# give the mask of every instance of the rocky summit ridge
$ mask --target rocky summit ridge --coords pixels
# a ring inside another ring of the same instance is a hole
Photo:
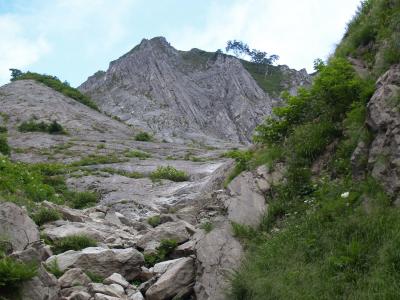
[[[243,62],[235,57],[217,52],[213,53],[195,49],[188,51],[175,50],[163,37],[157,37],[149,40],[145,39],[130,51],[111,63],[107,71],[100,71],[91,76],[78,88],[96,102],[103,111],[119,118],[125,122],[153,132],[161,139],[177,142],[192,141],[202,143],[214,144],[222,140],[237,143],[249,143],[255,126],[271,113],[272,106],[281,100],[276,94],[263,89],[245,67]],[[299,71],[292,70],[285,66],[279,66],[277,70],[281,87],[295,93],[298,86],[310,84],[311,79],[305,70]],[[264,79],[271,75],[261,75]]]

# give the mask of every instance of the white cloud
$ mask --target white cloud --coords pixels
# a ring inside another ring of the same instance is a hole
[[[333,51],[335,43],[339,42],[344,32],[345,26],[352,16],[360,0],[338,0],[334,1],[308,0],[301,1],[295,0],[251,0],[247,1],[233,1],[227,6],[215,3],[210,9],[206,26],[202,28],[187,27],[171,35],[171,40],[178,48],[185,49],[196,47],[214,51],[218,48],[223,48],[227,40],[232,39],[243,40],[252,47],[280,55],[280,62],[298,69],[305,67],[311,72],[313,60],[318,57],[325,58]]]
[[[18,68],[23,69],[40,59],[44,55],[49,52],[51,48],[47,40],[42,36],[38,36],[34,38],[28,38],[24,36],[22,27],[14,17],[9,15],[0,16],[0,30],[2,37],[2,43],[0,43],[0,82],[7,82],[10,76],[9,68]]]
[[[9,78],[9,67],[28,69],[46,55],[54,54],[59,56],[60,62],[60,72],[64,63],[70,61],[76,61],[76,57],[80,56],[84,60],[103,55],[108,51],[112,51],[114,46],[125,38],[131,29],[126,24],[133,11],[136,0],[120,0],[116,1],[102,0],[48,0],[32,1],[28,6],[25,0],[14,0],[18,9],[13,13],[0,16],[0,30],[2,37],[2,42],[0,46],[0,84],[6,83]]]

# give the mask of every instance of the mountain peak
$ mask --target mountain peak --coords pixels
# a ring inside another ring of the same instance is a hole
[[[203,51],[195,48],[189,51],[177,51],[164,37],[156,37],[144,40],[129,52],[111,63],[107,73],[91,77],[78,88],[96,101],[103,111],[116,116],[126,122],[146,129],[168,141],[181,142],[194,141],[198,143],[212,144],[224,141],[236,143],[248,143],[251,139],[255,126],[271,113],[272,95],[261,88],[239,59],[229,56],[220,57],[216,53]]]

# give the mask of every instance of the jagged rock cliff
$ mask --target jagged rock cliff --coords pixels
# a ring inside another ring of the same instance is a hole
[[[360,142],[352,157],[353,170],[356,175],[367,165],[366,171],[370,171],[371,175],[376,178],[390,195],[394,197],[396,205],[400,205],[400,200],[398,194],[400,189],[399,150],[400,142],[399,138],[400,122],[399,104],[400,96],[400,65],[398,64],[393,66],[377,80],[375,93],[367,105],[367,117],[366,122],[372,136],[371,143]]]
[[[97,72],[79,87],[81,91],[91,96],[105,112],[118,117],[129,124],[137,125],[155,133],[161,138],[174,142],[189,141],[211,143],[221,140],[245,143],[249,141],[255,126],[261,122],[265,116],[270,114],[272,103],[276,101],[258,85],[256,81],[237,58],[222,54],[210,53],[195,49],[187,52],[175,50],[162,36],[149,40],[145,39],[129,52],[111,63],[108,70]],[[310,78],[304,70],[299,72],[283,67],[281,74],[286,75],[286,80],[282,80],[282,87],[295,91],[293,87],[310,83]]]

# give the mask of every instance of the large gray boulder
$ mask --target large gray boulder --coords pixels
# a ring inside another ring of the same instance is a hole
[[[55,255],[46,260],[46,264],[49,265],[57,263],[61,271],[64,271],[71,268],[80,268],[83,270],[91,272],[106,278],[114,273],[119,273],[128,280],[131,280],[137,276],[141,271],[140,267],[145,264],[143,254],[133,248],[121,249],[108,249],[97,247],[91,247],[78,251],[71,250],[58,255]]]
[[[61,288],[65,288],[72,287],[77,285],[86,286],[93,281],[79,268],[74,268],[65,272],[58,280],[59,284]]]
[[[195,236],[197,241],[195,246],[197,271],[194,289],[198,300],[225,300],[224,290],[228,287],[228,277],[240,264],[243,253],[243,249],[241,245],[233,236],[230,223],[227,222],[212,230],[209,234],[200,233]]]
[[[160,277],[146,292],[146,299],[151,300],[165,300],[170,299],[177,295],[182,290],[186,288],[192,284],[194,280],[194,259],[190,258],[184,258],[177,261],[170,265],[165,273],[163,273]]]
[[[123,287],[123,288],[127,288],[129,286],[129,282],[120,274],[116,273],[113,273],[112,275],[106,278],[103,282],[105,284],[112,284],[114,283],[119,285]]]
[[[39,240],[39,231],[37,226],[27,214],[26,211],[21,208],[13,203],[7,202],[0,202],[0,235],[1,239],[4,239],[11,243],[13,250],[21,250],[25,249],[28,245]]]
[[[260,223],[261,219],[266,213],[267,206],[265,198],[256,183],[254,176],[251,172],[244,172],[235,178],[234,178],[227,188],[229,195],[226,199],[226,205],[228,213],[228,219],[234,222],[255,227]]]

